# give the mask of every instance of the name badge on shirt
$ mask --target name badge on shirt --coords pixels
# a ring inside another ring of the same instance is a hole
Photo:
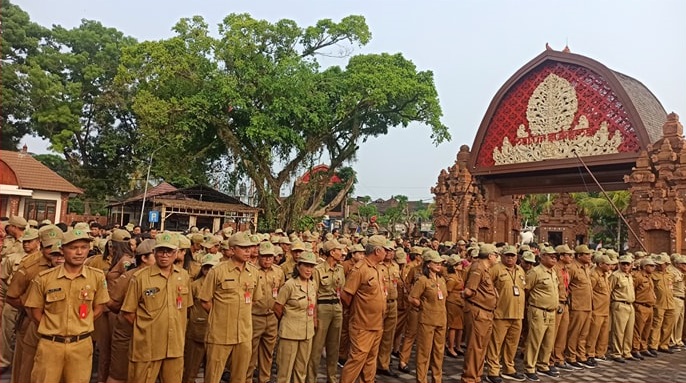
[[[250,291],[246,291],[244,294],[244,299],[246,304],[250,304],[252,301],[252,299]]]
[[[520,296],[520,291],[518,287],[519,286],[513,286],[513,295],[516,296]]]
[[[277,298],[278,294],[278,289],[277,287],[273,287],[272,290],[272,294],[273,298]]]
[[[439,300],[443,300],[443,294],[441,289],[439,288],[437,291],[437,295]]]

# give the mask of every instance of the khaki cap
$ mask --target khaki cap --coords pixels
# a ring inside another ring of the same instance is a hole
[[[230,237],[233,233],[234,228],[230,226],[223,229],[222,230],[222,234],[228,237],[229,235]]]
[[[302,241],[305,242],[314,242],[318,239],[308,230],[302,234]]]
[[[190,236],[190,240],[192,244],[200,244],[204,242],[205,240],[204,236],[202,234],[198,233],[195,233]]]
[[[588,247],[587,245],[578,245],[580,246],[576,246],[575,251],[576,254],[591,254],[592,252]]]
[[[161,248],[178,249],[179,245],[179,241],[178,237],[173,235],[173,233],[165,231],[157,234],[155,239],[156,243],[153,249]]]
[[[237,232],[230,237],[228,241],[230,246],[232,247],[236,246],[241,247],[248,247],[255,246],[255,244],[252,240],[250,234],[246,232]]]
[[[410,250],[410,254],[421,255],[423,252],[423,248],[418,246],[412,246]]]
[[[291,240],[287,237],[285,236],[283,236],[279,238],[279,244],[292,244]]]
[[[675,256],[673,263],[676,264],[686,264],[686,256],[681,255],[676,257]]]
[[[453,266],[460,262],[461,260],[458,256],[454,255],[447,257],[446,263],[451,266]]]
[[[156,244],[156,240],[154,239],[145,239],[147,240],[143,240],[137,247],[136,250],[136,254],[139,255],[144,255],[153,253]]]
[[[438,252],[434,250],[428,250],[423,253],[422,257],[424,262],[428,262],[443,263],[444,259],[440,256]]]
[[[126,230],[122,229],[114,229],[112,233],[111,238],[112,241],[121,242],[125,242],[130,241],[131,237],[130,233]]]
[[[183,235],[179,235],[178,237],[179,245],[179,249],[190,249],[191,247],[191,242],[189,238]]]
[[[498,250],[496,246],[492,244],[484,244],[479,246],[479,255],[489,255],[494,253],[498,253]]]
[[[531,247],[527,244],[525,244],[520,246],[519,251],[531,251]]]
[[[368,239],[367,244],[376,247],[381,247],[386,248],[387,246],[387,238],[381,235],[373,235]]]
[[[387,250],[395,250],[396,247],[395,242],[390,240],[386,240],[386,243],[384,247]]]
[[[633,263],[633,257],[627,254],[626,254],[619,257],[618,260],[619,263]]]
[[[399,248],[395,250],[395,259],[396,263],[401,264],[406,264],[407,262],[407,255],[404,250],[405,249]]]
[[[38,231],[42,246],[46,247],[55,243],[55,241],[62,241],[64,234],[60,228],[55,225],[50,224],[45,226],[38,230]]]
[[[298,240],[293,242],[291,247],[291,251],[298,251],[296,250],[304,251],[306,250],[305,245],[303,242]]]
[[[14,216],[11,216],[8,222],[8,226],[9,225],[15,226],[21,229],[26,229],[27,225],[28,227],[28,222],[22,217],[12,215]]]
[[[355,244],[357,245],[353,245],[350,249],[350,252],[365,252],[365,247],[360,244]]]
[[[39,238],[39,234],[38,230],[31,228],[26,228],[23,235],[21,238],[21,241],[28,241],[32,240],[37,239]]]
[[[79,222],[74,225],[74,229],[77,229],[90,233],[90,226],[85,222]]]
[[[655,266],[656,264],[654,260],[650,257],[645,257],[641,259],[640,263],[641,267],[648,265],[650,265]]]
[[[562,244],[564,245],[559,245],[555,247],[555,252],[558,254],[571,254],[571,255],[575,254],[574,250],[573,250],[566,244]]]
[[[317,259],[314,254],[314,253],[310,251],[307,251],[300,255],[297,262],[302,263],[316,265],[318,264]]]
[[[606,255],[612,259],[616,259],[620,256],[619,255],[614,249],[608,249],[605,253]]]
[[[543,247],[540,252],[541,254],[552,255],[558,254],[555,249],[549,246],[545,247]]]
[[[522,260],[531,263],[535,263],[536,261],[536,259],[534,253],[530,251],[525,251],[522,255]]]
[[[637,251],[636,250],[635,255],[637,258],[642,258],[648,255],[647,254],[647,253],[643,251]]]
[[[201,260],[201,264],[202,266],[209,265],[213,266],[217,265],[220,261],[222,256],[218,253],[214,254],[210,253],[207,253],[202,256]]]
[[[346,247],[338,242],[339,241],[333,240],[329,240],[325,242],[324,242],[322,246],[323,251],[327,253],[333,250],[338,249],[343,249]]]
[[[260,243],[258,252],[260,256],[274,256],[275,254],[275,246],[270,242],[264,242]]]
[[[466,242],[464,240],[460,240],[456,243],[459,245],[466,245]]]
[[[618,260],[617,259],[613,259],[606,254],[602,254],[598,259],[598,262],[596,263],[604,263],[610,265],[617,264],[618,262]]]
[[[92,239],[87,232],[80,230],[74,229],[64,234],[62,241],[62,246],[78,240],[85,240],[89,242],[93,241],[92,240]]]
[[[283,249],[279,246],[274,246],[274,250],[275,256],[279,255],[283,255],[284,253]]]
[[[653,261],[654,261],[656,265],[661,265],[669,262],[662,256],[663,255],[657,254],[653,256]]]
[[[217,238],[214,236],[208,236],[205,241],[201,243],[201,246],[207,248],[211,248],[219,245],[221,241]]]
[[[512,254],[516,255],[517,253],[517,249],[513,246],[506,246],[502,249],[501,254]]]
[[[230,248],[229,241],[228,239],[220,242],[220,249],[225,250],[231,249]]]
[[[38,222],[35,220],[31,219],[27,221],[28,226],[31,227],[36,228],[38,226]]]
[[[41,223],[43,225],[50,225],[53,223],[48,219],[44,219],[46,220],[42,220]]]

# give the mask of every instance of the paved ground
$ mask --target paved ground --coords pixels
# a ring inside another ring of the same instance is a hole
[[[546,379],[540,375],[542,382],[562,383],[577,382],[637,383],[642,382],[651,383],[655,382],[666,383],[686,383],[686,351],[673,354],[659,354],[658,358],[654,358],[639,362],[630,362],[626,364],[620,364],[613,362],[600,363],[597,368],[565,373],[558,379]],[[444,363],[444,370],[443,381],[447,383],[459,382],[462,368],[462,359],[445,358]],[[383,376],[377,376],[376,383],[405,383],[416,382],[414,375],[399,373],[399,378],[390,378]],[[9,382],[10,374],[8,370],[0,376],[0,383]],[[320,368],[320,373],[318,377],[319,382],[325,383],[326,379],[323,368]],[[392,367],[397,368],[397,360],[392,358]],[[521,361],[517,360],[517,366],[521,370]],[[202,375],[200,375],[196,382],[202,382]]]

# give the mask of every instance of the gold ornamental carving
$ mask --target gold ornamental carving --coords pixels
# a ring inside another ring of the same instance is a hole
[[[574,158],[574,150],[581,156],[592,156],[617,153],[622,142],[622,136],[619,130],[610,135],[607,122],[603,121],[593,134],[587,116],[581,115],[574,126],[574,117],[578,110],[578,101],[575,88],[567,80],[554,74],[549,74],[536,88],[529,99],[526,114],[529,128],[523,124],[518,127],[516,137],[512,143],[506,135],[503,139],[501,148],[494,148],[493,155],[495,165],[501,165],[540,161],[554,159]]]

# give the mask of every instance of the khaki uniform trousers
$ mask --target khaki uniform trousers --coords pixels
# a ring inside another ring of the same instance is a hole
[[[433,383],[442,383],[442,368],[445,349],[446,331],[446,326],[436,326],[419,323],[417,332],[416,379],[418,383],[428,383],[428,370],[431,370],[433,378]]]
[[[269,382],[271,377],[271,370],[274,352],[276,346],[278,335],[278,320],[274,314],[271,313],[267,315],[253,315],[252,318],[253,327],[252,352],[250,363],[248,367],[246,379],[248,382],[252,381],[253,373],[256,368],[258,368],[258,382],[262,383]]]
[[[505,373],[511,374],[516,372],[514,360],[522,328],[522,319],[494,319],[492,335],[486,353],[486,363],[488,367],[488,376],[500,376],[500,361],[502,356]]]
[[[50,340],[40,339],[37,346],[35,358],[40,363],[35,363],[31,372],[31,377],[29,381],[33,382],[50,383],[87,383],[91,380],[93,345],[93,341],[91,337],[87,337],[76,342],[70,343],[64,343],[54,342]]]
[[[591,314],[591,323],[586,347],[587,357],[601,357],[606,355],[608,348],[610,321],[609,315],[599,315]]]
[[[634,304],[635,316],[632,351],[647,351],[648,347],[648,341],[652,324],[653,312],[653,308],[638,304]]]
[[[34,321],[24,318],[21,325],[24,332],[17,335],[17,350],[15,350],[12,373],[11,382],[16,383],[30,382],[36,354],[37,348],[40,338],[37,332],[37,325]]]
[[[569,306],[566,304],[560,304],[564,311],[561,313],[556,313],[556,334],[554,346],[551,356],[551,362],[562,364],[565,362],[565,357],[564,353],[567,345],[567,337],[569,325]]]
[[[487,348],[491,337],[493,322],[493,312],[482,309],[474,305],[471,305],[469,313],[465,313],[465,316],[472,316],[469,320],[470,324],[470,334],[467,340],[467,348],[465,352],[463,371],[461,381],[467,383],[477,382],[481,381]]]
[[[95,340],[98,351],[98,368],[97,372],[98,382],[105,382],[109,375],[109,371],[111,359],[111,341],[113,325],[114,321],[110,326],[110,312],[106,311],[94,321],[94,325],[93,340]]]
[[[674,296],[675,308],[675,321],[674,330],[670,339],[670,345],[677,345],[682,347],[684,346],[683,337],[684,320],[685,312],[685,304],[683,297],[678,297]]]
[[[524,355],[524,366],[527,373],[535,373],[537,369],[548,372],[550,356],[554,346],[556,333],[555,324],[555,312],[550,312],[530,306],[527,307],[527,317],[529,321],[529,331],[525,340]]]
[[[377,363],[377,357],[383,330],[369,330],[350,327],[350,348],[348,358],[342,370],[340,381],[346,383],[356,382],[359,378],[360,383],[373,383],[375,378]],[[283,382],[280,378],[278,381]]]
[[[15,337],[15,327],[18,310],[9,304],[5,303],[2,307],[0,323],[2,334],[2,340],[0,355],[0,367],[7,367],[12,365],[13,355],[15,351],[14,346],[16,342]]]
[[[397,301],[387,301],[387,309],[383,324],[384,328],[380,345],[378,356],[377,366],[379,369],[388,370],[390,366],[391,353],[393,346],[395,331],[397,323]]]
[[[307,382],[316,382],[323,349],[326,349],[326,361],[327,383],[338,383],[338,375],[337,364],[339,356],[339,345],[343,319],[341,303],[335,304],[317,304],[317,315],[318,323],[312,343],[312,349],[307,366]]]
[[[252,352],[252,341],[247,341],[230,345],[207,343],[206,348],[205,383],[219,383],[223,372],[227,364],[227,359],[231,375],[231,379],[230,383],[243,383],[245,380]]]
[[[110,323],[114,325],[112,333],[109,372],[109,376],[108,380],[112,379],[120,381],[127,381],[129,374],[129,354],[130,346],[133,335],[133,325],[128,322],[122,315],[115,315],[110,318]]]
[[[586,350],[586,346],[591,324],[591,312],[589,311],[570,310],[570,321],[568,331],[567,347],[566,348],[568,359],[571,362],[582,362],[587,360]]]
[[[399,352],[402,345],[402,341],[409,313],[412,309],[406,308],[402,309],[397,309],[397,320],[394,337],[393,348],[393,352]]]
[[[663,350],[668,349],[671,334],[674,328],[675,314],[674,309],[665,309],[653,307],[653,317],[649,341],[649,349],[659,349]]]
[[[128,375],[129,375],[128,382],[145,383],[155,383],[159,377],[159,383],[177,383],[182,375],[184,361],[183,357],[178,357],[174,358],[168,358],[161,360],[141,362],[130,362]]]
[[[416,339],[419,317],[419,311],[414,308],[410,308],[408,311],[404,335],[400,351],[399,363],[405,365],[409,363],[410,358],[412,349]]]
[[[205,343],[186,337],[184,347],[184,365],[182,382],[186,383],[190,382],[194,382],[199,372],[202,362],[205,357],[206,351]]]
[[[277,374],[277,382],[298,383],[304,383],[306,380],[308,359],[311,352],[312,338],[305,340],[294,340],[281,338],[279,342],[277,357],[277,363],[278,367]]]
[[[610,342],[611,346],[611,351],[610,355],[613,357],[631,357],[633,333],[635,314],[633,304],[622,302],[611,302],[611,338]]]

